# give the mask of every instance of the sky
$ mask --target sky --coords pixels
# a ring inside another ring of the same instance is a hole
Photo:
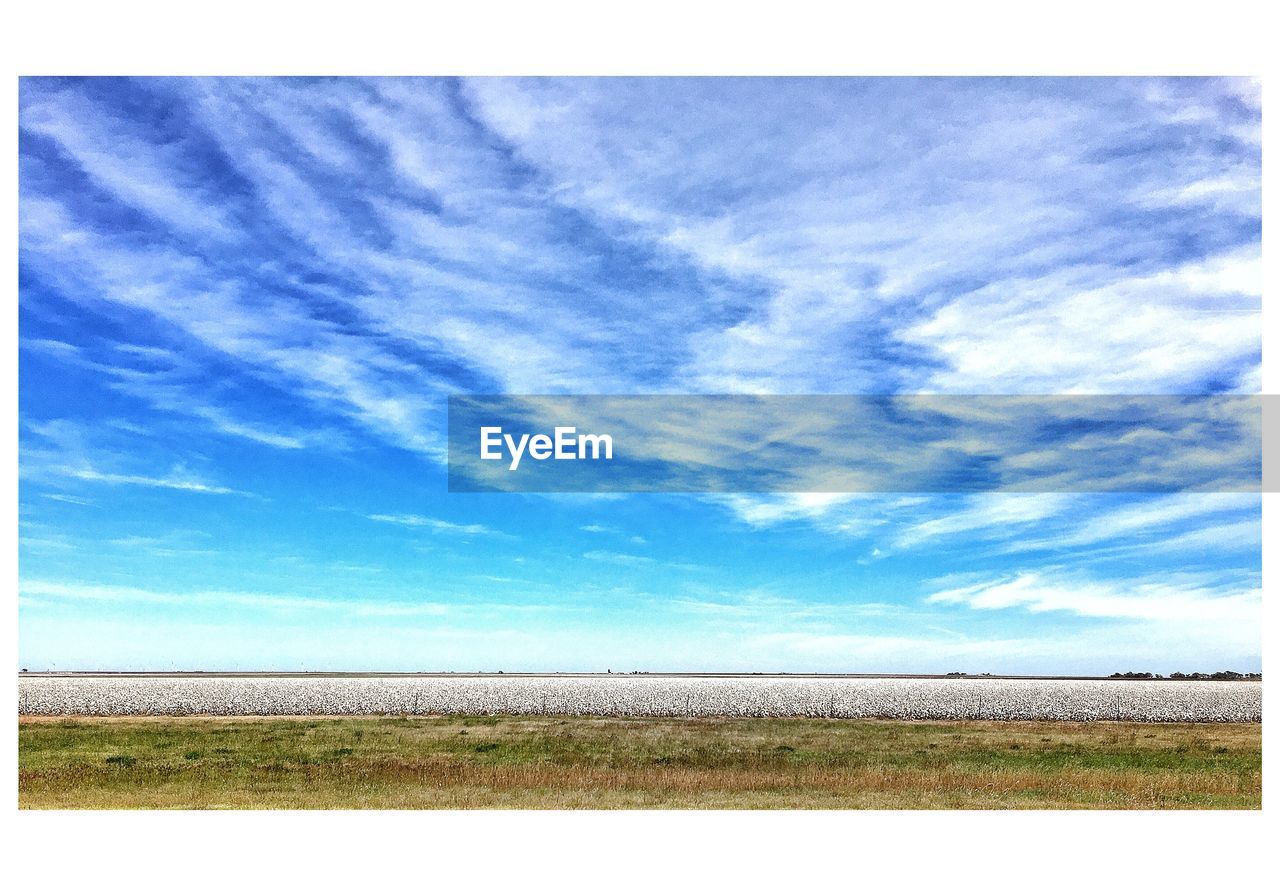
[[[1261,496],[1251,493],[501,493],[447,492],[447,397],[464,394],[1259,394],[1261,384],[1260,87],[1248,80],[548,79],[406,80],[24,78],[20,85],[19,362],[20,666],[38,669],[660,670],[1094,674],[1128,671],[1260,670]]]

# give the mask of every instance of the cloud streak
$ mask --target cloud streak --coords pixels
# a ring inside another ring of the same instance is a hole
[[[363,618],[436,618],[449,616],[493,614],[505,612],[530,612],[544,610],[546,606],[487,603],[481,604],[427,601],[315,597],[224,591],[161,592],[126,586],[111,586],[34,581],[23,582],[20,588],[20,600],[51,600],[119,606],[220,607],[273,610],[282,613],[304,614],[309,612]]]
[[[1061,611],[1088,618],[1120,618],[1153,621],[1208,622],[1232,622],[1256,628],[1261,617],[1261,588],[1232,588],[1221,590],[1194,584],[1174,584],[1148,579],[1140,579],[1125,583],[1084,579],[1079,577],[1022,573],[1017,575],[948,588],[928,595],[927,602],[935,604],[956,604],[979,610],[1021,608],[1033,613]]]
[[[369,514],[368,519],[375,522],[391,524],[412,528],[425,528],[440,534],[468,536],[499,536],[503,534],[481,524],[461,524],[437,518],[413,514]]]
[[[788,392],[1207,392],[1251,387],[1260,347],[1257,109],[1234,81],[774,81],[406,80],[303,82],[223,79],[103,82],[25,80],[21,100],[21,259],[25,272],[71,293],[90,311],[132,311],[160,322],[172,347],[199,345],[226,363],[228,378],[264,380],[319,427],[335,418],[413,451],[440,456],[439,395],[450,390]],[[180,383],[191,414],[244,439],[288,449],[301,440],[202,400],[194,378]]]

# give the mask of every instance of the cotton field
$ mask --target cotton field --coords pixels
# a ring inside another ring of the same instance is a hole
[[[552,676],[26,676],[19,678],[19,713],[27,715],[248,715],[519,714],[708,717],[880,717],[902,719],[1091,720],[1260,722],[1261,718],[1261,682],[1110,681],[1106,680],[792,677]]]

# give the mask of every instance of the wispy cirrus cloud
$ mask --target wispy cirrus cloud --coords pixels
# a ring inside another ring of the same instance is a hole
[[[409,449],[439,457],[439,394],[460,387],[542,391],[888,392],[914,390],[1196,392],[1250,388],[1259,353],[1257,104],[1237,81],[776,81],[404,80],[303,82],[223,79],[127,82],[24,81],[22,104],[22,265],[96,311],[129,310],[160,320],[175,344],[193,340],[229,363],[230,375],[250,374],[315,411],[314,424],[336,417]],[[244,439],[286,448],[301,440],[209,402],[203,420]],[[201,418],[199,382],[180,385]]]
[[[165,225],[192,235],[234,242],[240,238],[210,184],[202,180],[203,169],[184,155],[191,145],[181,140],[160,143],[139,133],[129,120],[101,112],[101,106],[73,90],[61,90],[23,108],[22,129],[46,137],[75,162],[87,178],[122,202],[143,211]]]
[[[737,81],[688,85],[674,98],[655,82],[486,81],[467,85],[481,116],[556,184],[562,199],[619,231],[648,238],[727,284],[751,280],[759,294],[732,323],[696,332],[685,376],[703,389],[757,392],[944,390],[1038,393],[1191,391],[1215,375],[1237,382],[1257,355],[1257,224],[1259,217],[1257,100],[1234,81],[971,82],[958,90],[934,81],[831,82],[819,100],[810,82]],[[1224,168],[1232,171],[1234,199],[1218,206],[1213,232],[1182,214],[1221,186]],[[761,107],[760,122],[786,112],[786,127],[743,125],[737,114],[744,106]],[[1204,280],[1212,280],[1213,309],[1204,304]],[[1168,356],[1192,358],[1171,374]]]
[[[583,559],[607,564],[615,566],[631,567],[650,566],[680,566],[680,564],[664,563],[653,558],[644,556],[604,550],[592,550],[582,554]]]
[[[1232,622],[1256,631],[1261,615],[1261,589],[1256,587],[1216,587],[1204,584],[1205,576],[1176,583],[1159,579],[1101,580],[1077,575],[1024,572],[935,591],[926,598],[928,603],[961,605],[980,610],[1019,608],[1036,613],[1059,611],[1090,618],[1115,618],[1203,623],[1217,621]],[[948,579],[939,579],[938,584],[946,584]]]
[[[179,472],[163,477],[129,474],[107,473],[87,468],[66,470],[66,475],[75,479],[111,485],[129,485],[194,492],[218,495],[245,495],[246,493],[223,486],[212,485],[204,481]]]
[[[29,581],[20,585],[20,600],[50,600],[123,606],[142,604],[178,607],[227,607],[274,610],[284,613],[335,613],[366,618],[436,617],[465,614],[474,615],[507,611],[534,611],[548,608],[541,605],[521,605],[490,603],[477,603],[321,597],[212,590],[195,590],[188,592],[155,591],[128,586],[116,586],[40,581]]]
[[[1173,525],[1193,525],[1199,532],[1211,528],[1203,525],[1206,521],[1218,521],[1245,513],[1257,515],[1260,502],[1258,495],[1222,493],[1178,496],[1156,496],[1134,503],[1104,510],[1076,523],[1071,529],[1048,538],[1020,540],[1013,544],[1014,550],[1041,547],[1078,547],[1120,540],[1129,543],[1150,540],[1152,534]]]
[[[374,522],[392,524],[412,528],[424,528],[436,533],[465,536],[501,536],[505,534],[481,524],[464,524],[416,514],[369,514],[368,519]]]
[[[895,542],[898,547],[907,548],[955,535],[981,531],[988,534],[1012,527],[1038,523],[1060,513],[1070,502],[1070,497],[1062,494],[997,495],[974,497],[962,508],[953,513],[921,521],[907,527],[898,534]]]
[[[1052,562],[1064,556],[1141,558],[1160,554],[1187,557],[1243,551],[1261,551],[1260,495],[1245,493],[1195,493],[1128,495],[1065,493],[999,493],[995,494],[908,496],[814,494],[810,495],[733,496],[720,499],[741,522],[758,530],[791,525],[818,529],[828,536],[870,544],[867,560],[896,555],[921,554],[937,548],[965,551],[967,555],[992,557],[1029,556]]]
[[[139,469],[139,454],[120,445],[118,429],[88,426],[74,421],[59,419],[45,422],[28,423],[23,427],[44,445],[24,446],[20,469],[26,477],[49,483],[83,483],[170,490],[221,496],[257,497],[256,493],[226,486],[211,480],[181,463],[172,465],[167,472],[161,473]],[[132,436],[133,430],[125,428],[123,434]],[[75,496],[64,496],[63,500],[74,500]]]

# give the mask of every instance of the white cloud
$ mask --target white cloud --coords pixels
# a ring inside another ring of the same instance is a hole
[[[1205,211],[1202,196],[1248,193],[1258,167],[1248,147],[1227,150],[1223,135],[1250,121],[1222,117],[1216,95],[1249,90],[1231,81],[1177,87],[1149,81],[1076,87],[1055,83],[911,84],[895,81],[475,81],[458,87],[437,81],[301,82],[196,79],[149,86],[188,115],[188,138],[165,141],[149,125],[65,85],[25,89],[21,126],[57,141],[69,158],[120,201],[160,219],[172,236],[145,238],[90,221],[46,178],[24,174],[21,223],[23,262],[67,290],[144,312],[311,406],[321,420],[346,419],[401,446],[443,461],[441,397],[463,385],[546,392],[998,390],[1201,390],[1209,378],[1247,389],[1256,375],[1259,297],[1256,237],[1177,262],[1166,257]],[[233,414],[188,381],[173,402],[222,433],[285,449],[313,442],[306,433]],[[245,186],[225,189],[198,176],[200,140],[217,145]],[[1116,210],[1190,200],[1175,221],[1158,213],[1138,244]],[[1195,150],[1172,151],[1159,138],[1185,108],[1195,108]],[[1154,143],[1159,160],[1124,155],[1098,160],[1112,145]],[[203,235],[230,226],[233,248]],[[1248,199],[1212,211],[1249,215]]]
[[[113,485],[131,485],[219,495],[245,495],[249,494],[230,488],[211,484],[200,479],[178,472],[166,477],[111,473],[105,473],[89,468],[72,469],[64,470],[65,475],[76,479]]]
[[[649,557],[599,550],[593,550],[582,554],[583,559],[619,566],[631,567],[660,565],[664,567],[679,566],[680,564],[661,562]]]
[[[1046,279],[1003,280],[950,302],[926,320],[902,331],[903,340],[929,346],[947,358],[947,368],[931,376],[934,390],[970,393],[1154,393],[1196,391],[1198,381],[1221,367],[1249,362],[1260,351],[1261,269],[1258,246],[1248,246],[1142,276],[1115,277],[1100,283],[1068,270]]]
[[[114,117],[100,107],[70,93],[66,92],[24,105],[20,117],[21,129],[52,139],[73,158],[94,182],[128,203],[183,231],[227,241],[237,240],[233,221],[200,185],[198,179],[182,172],[179,146],[165,146],[140,140],[131,134],[129,124]]]
[[[55,493],[42,493],[42,497],[51,500],[60,502],[85,506],[93,506],[93,502],[82,497]]]
[[[413,514],[369,514],[368,519],[377,522],[394,524],[414,528],[426,528],[438,533],[468,536],[494,536],[502,534],[482,524],[461,524],[437,518]]]
[[[294,596],[275,594],[220,591],[193,591],[185,592],[155,591],[125,586],[64,583],[45,581],[23,581],[20,586],[20,600],[58,600],[116,605],[138,604],[183,607],[200,607],[268,609],[284,612],[313,612],[371,618],[427,617],[541,610],[548,606],[493,603],[478,604],[422,600],[400,600]]]
[[[763,527],[785,522],[800,520],[818,520],[840,506],[859,497],[852,494],[838,493],[785,493],[773,495],[736,495],[726,496],[718,500],[728,506],[739,519],[754,527]]]
[[[1204,196],[1229,197],[1213,211],[1258,217],[1259,158],[1245,137],[1259,127],[1224,110],[1216,95],[1237,88],[1233,82],[1205,83],[1200,91],[1140,80],[1083,91],[1041,81],[962,88],[886,81],[833,84],[820,102],[804,85],[752,82],[683,84],[677,92],[652,83],[487,80],[466,84],[480,116],[553,183],[557,198],[628,236],[646,238],[706,271],[756,290],[736,322],[695,331],[681,380],[700,390],[751,392],[869,391],[897,386],[972,392],[1196,391],[1207,374],[1256,359],[1258,344],[1257,244],[1229,244],[1174,267],[1132,260],[1135,246],[1150,255],[1180,246],[1182,235],[1166,213],[1171,206],[1202,214]],[[1153,221],[1137,238],[1123,211],[1152,206]],[[924,350],[886,356],[862,345],[904,343]],[[1173,151],[1159,141],[1168,126],[1195,145]],[[1114,153],[1116,145],[1149,145],[1158,158]],[[784,105],[788,126],[763,125]],[[758,127],[737,114],[746,105],[757,109]],[[1243,138],[1233,153],[1222,147],[1226,133]],[[942,363],[926,372],[912,360],[924,357]]]
[[[1078,547],[1116,541],[1131,543],[1149,540],[1152,533],[1167,531],[1167,527],[1189,521],[1201,522],[1260,508],[1259,496],[1251,494],[1207,493],[1151,496],[1148,500],[1115,508],[1102,509],[1088,517],[1075,521],[1072,527],[1046,538],[1021,540],[1011,545],[1011,549],[1018,550],[1051,547]],[[1199,531],[1208,531],[1211,527],[1198,527]],[[1251,525],[1260,526],[1256,519]]]
[[[953,513],[914,524],[900,532],[896,540],[898,547],[910,547],[951,535],[979,531],[988,532],[1011,526],[1038,523],[1061,512],[1072,501],[1070,496],[1059,494],[1014,494],[995,493],[974,497],[968,505]]]
[[[1261,614],[1261,588],[1237,588],[1222,590],[1190,584],[1170,584],[1150,579],[1112,579],[1104,581],[1060,575],[1025,572],[1018,575],[954,587],[932,593],[927,599],[928,603],[958,604],[980,610],[1019,608],[1032,612],[1064,612],[1085,617],[1142,619],[1150,621],[1227,622],[1257,627]]]

